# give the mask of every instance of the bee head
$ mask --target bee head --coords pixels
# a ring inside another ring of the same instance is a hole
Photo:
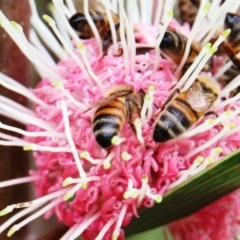
[[[236,15],[238,14],[229,13],[231,12],[227,13],[225,19],[224,23],[226,28],[230,28],[232,30],[236,24],[240,22],[240,16]]]
[[[72,28],[78,31],[79,31],[79,26],[82,24],[87,23],[87,21],[85,15],[82,13],[79,12],[75,14],[69,19],[69,22]]]

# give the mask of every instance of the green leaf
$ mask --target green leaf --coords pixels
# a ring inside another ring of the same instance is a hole
[[[232,154],[227,156],[195,176],[171,190],[163,196],[163,201],[160,203],[149,209],[145,209],[140,212],[140,217],[133,220],[129,226],[124,230],[127,236],[138,233],[162,226],[179,219],[187,216],[193,213],[218,199],[240,187],[240,150],[238,150]]]

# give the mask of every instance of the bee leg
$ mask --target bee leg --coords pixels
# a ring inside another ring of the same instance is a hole
[[[223,42],[222,45],[226,53],[237,68],[240,70],[240,60],[233,51],[231,47],[225,42]]]
[[[213,111],[209,111],[205,113],[204,116],[213,115],[217,118],[220,116],[215,112]]]

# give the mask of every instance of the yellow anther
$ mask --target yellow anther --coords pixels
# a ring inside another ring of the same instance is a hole
[[[45,14],[44,16],[43,14],[43,19],[50,25],[55,25],[55,21],[49,16]]]
[[[156,194],[158,195],[155,195],[155,201],[158,203],[162,202],[162,196],[160,194]]]
[[[80,154],[80,158],[85,158],[85,159],[89,158],[90,154],[88,153],[90,152],[84,151]]]
[[[230,30],[229,28],[225,30],[222,34],[222,36],[226,38],[227,37],[228,37],[231,32],[231,28]]]
[[[199,156],[193,161],[199,164],[201,164],[203,162],[204,158],[201,156]]]
[[[132,157],[132,155],[128,154],[125,150],[121,155],[122,160],[127,161],[131,159]]]
[[[31,144],[27,144],[29,145],[25,145],[23,148],[24,151],[28,151],[33,150],[34,146]]]
[[[63,84],[59,81],[53,81],[51,82],[52,86],[57,87],[61,87],[62,85]]]
[[[72,184],[72,182],[73,178],[69,177],[68,177],[63,181],[62,186],[65,187],[71,184]]]

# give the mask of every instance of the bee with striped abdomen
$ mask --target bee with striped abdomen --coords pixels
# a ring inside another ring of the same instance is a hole
[[[160,44],[160,49],[162,53],[173,60],[173,62],[179,65],[181,61],[184,54],[187,42],[188,39],[178,31],[172,27],[168,27]],[[198,44],[194,43],[192,43],[190,49],[189,54],[185,63],[183,67],[182,74],[187,70],[196,58],[201,50],[201,48]]]
[[[192,127],[200,118],[206,114],[213,105],[219,98],[220,93],[220,89],[218,85],[215,80],[210,78],[206,76],[198,76],[198,77],[187,91],[181,92],[177,89],[177,94],[174,93],[167,101],[156,122],[153,134],[153,140],[156,142],[165,142],[169,140],[173,139],[182,134]]]
[[[112,43],[112,36],[111,32],[110,25],[105,8],[105,6],[99,1],[97,1],[89,0],[89,14],[97,29],[102,41],[102,43],[103,51],[105,54],[108,48]],[[88,39],[94,37],[94,34],[85,15],[83,8],[83,0],[78,0],[75,5],[78,12],[73,15],[69,20],[69,22],[73,29],[75,29],[78,33],[80,38],[84,39]],[[118,14],[117,14],[112,11],[111,10],[111,15],[114,23],[117,35],[117,40],[120,40],[120,34],[119,32],[120,22]]]
[[[191,25],[193,25],[194,22],[200,5],[201,0],[179,0],[178,3],[178,5],[180,17],[183,23],[186,22],[187,22]]]
[[[96,105],[97,109],[94,115],[92,124],[93,128],[93,132],[96,140],[101,147],[105,149],[108,149],[112,147],[112,140],[114,136],[118,136],[126,120],[128,122],[133,130],[134,131],[133,121],[136,114],[140,114],[144,99],[144,95],[143,91],[134,92],[133,87],[128,85],[123,85],[112,89],[104,99],[100,100]]]
[[[226,53],[232,61],[236,67],[240,70],[240,58],[237,57],[237,55],[240,51],[240,16],[236,14],[231,13],[227,13],[226,15],[224,25],[225,23],[225,29],[229,28],[231,31],[227,39],[227,41],[223,42],[223,47]]]

